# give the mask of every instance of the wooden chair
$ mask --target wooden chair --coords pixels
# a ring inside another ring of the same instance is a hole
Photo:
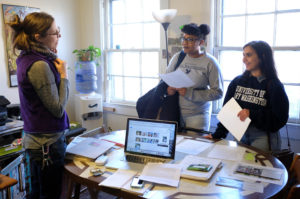
[[[297,153],[294,157],[292,164],[289,170],[290,174],[290,179],[295,179],[296,183],[291,188],[288,194],[288,195],[287,199],[298,199],[300,195],[300,153]]]
[[[8,176],[0,174],[0,193],[2,196],[2,198],[10,198],[11,193],[10,191],[10,187],[11,187],[18,183],[18,181],[16,179],[8,177]],[[5,195],[3,195],[3,190],[7,190],[6,191]]]

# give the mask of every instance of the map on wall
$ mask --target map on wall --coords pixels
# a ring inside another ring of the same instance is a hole
[[[37,12],[41,9],[37,8],[33,8],[25,6],[10,5],[2,4],[4,24],[6,44],[7,59],[8,67],[8,71],[10,83],[10,87],[16,87],[17,85],[17,79],[16,68],[17,70],[16,61],[17,55],[14,54],[13,49],[13,43],[12,39],[13,35],[13,31],[11,27],[7,24],[13,19],[13,16],[17,14],[20,18],[22,21],[28,13],[35,12]],[[18,54],[17,50],[16,49],[16,54]]]

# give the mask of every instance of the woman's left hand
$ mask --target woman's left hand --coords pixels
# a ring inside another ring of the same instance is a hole
[[[178,88],[176,89],[179,94],[179,95],[184,96],[185,96],[187,89],[185,88]]]
[[[241,121],[245,121],[247,117],[248,118],[250,116],[250,112],[249,109],[242,109],[238,114],[237,116],[239,117]]]

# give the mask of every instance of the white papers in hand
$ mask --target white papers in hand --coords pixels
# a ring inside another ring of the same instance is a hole
[[[99,186],[104,186],[116,188],[121,188],[133,178],[137,173],[137,172],[132,170],[128,170],[118,169],[115,173],[110,176],[100,183],[99,182]]]
[[[165,74],[160,74],[160,76],[164,82],[165,82],[170,86],[176,88],[186,88],[194,86],[195,84],[189,77],[189,76],[184,73],[181,69],[176,70],[176,71]]]
[[[141,175],[140,174],[140,179],[143,180],[155,183],[167,185],[175,187],[178,187],[179,184],[181,167],[177,165],[173,164],[152,163],[151,163],[148,163],[144,168]]]
[[[198,141],[187,139],[185,139],[179,143],[176,147],[176,151],[188,154],[197,155],[208,148],[209,147],[213,145],[210,143]]]
[[[211,158],[227,160],[235,161],[239,161],[242,159],[245,152],[245,148],[241,147],[235,147],[223,145],[215,145],[213,149],[211,150],[207,156],[207,157]]]
[[[251,121],[252,120],[248,117],[245,121],[241,121],[239,117],[237,116],[238,114],[242,109],[239,105],[234,98],[231,98],[222,108],[217,116],[218,119],[235,138],[239,141],[240,141],[248,127]]]

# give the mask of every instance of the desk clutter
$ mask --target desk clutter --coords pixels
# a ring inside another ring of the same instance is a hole
[[[239,146],[234,142],[225,145],[222,141],[215,143],[210,140],[207,141],[202,138],[198,139],[188,136],[176,135],[176,154],[174,160],[166,163],[155,163],[151,162],[142,164],[127,162],[123,146],[126,146],[126,132],[120,131],[116,134],[108,134],[97,138],[77,137],[67,146],[67,158],[72,159],[74,164],[79,168],[83,170],[80,176],[84,178],[100,175],[105,178],[98,185],[117,189],[146,197],[150,196],[152,197],[156,190],[183,190],[188,187],[183,186],[185,182],[194,183],[198,186],[199,182],[204,182],[209,184],[217,189],[233,189],[262,193],[268,183],[283,185],[284,170],[270,166],[262,166],[256,161],[255,152],[249,152],[249,149]],[[119,164],[119,168],[108,166],[115,161],[123,162],[123,164]],[[132,185],[137,178],[137,185]],[[80,148],[84,145],[90,149]],[[104,160],[104,162],[99,163],[99,160]],[[90,152],[95,155],[92,158]]]

